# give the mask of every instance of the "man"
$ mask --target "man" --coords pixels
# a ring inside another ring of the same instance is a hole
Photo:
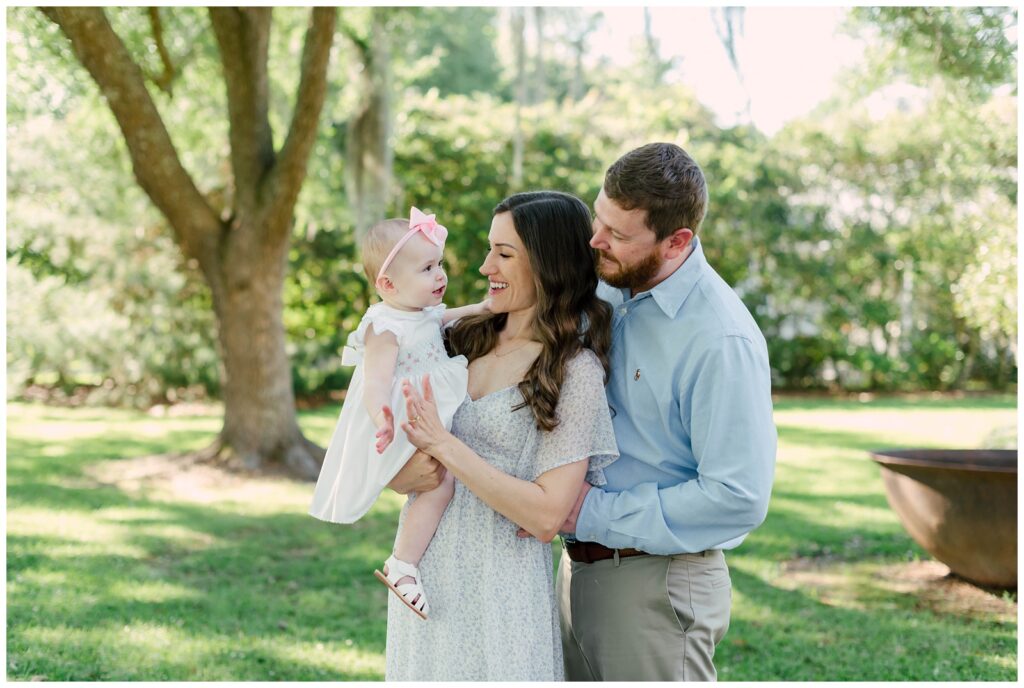
[[[565,551],[559,567],[558,587],[567,680],[716,680],[713,654],[729,625],[732,586],[722,551],[736,547],[765,517],[773,478],[776,446],[766,342],[744,304],[706,261],[697,234],[707,209],[708,192],[701,168],[684,150],[670,143],[652,143],[629,152],[610,167],[595,203],[593,247],[599,252],[600,294],[614,308],[611,366],[607,392],[621,458],[604,470],[608,483],[600,489],[585,485],[565,525]]]

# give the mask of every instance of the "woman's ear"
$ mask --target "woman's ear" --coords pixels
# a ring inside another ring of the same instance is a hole
[[[685,252],[686,252],[692,241],[694,234],[692,230],[688,228],[679,228],[666,238],[665,243],[665,259],[670,260],[677,258]]]

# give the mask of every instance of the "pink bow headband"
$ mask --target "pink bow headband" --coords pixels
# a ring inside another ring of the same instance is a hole
[[[384,276],[385,272],[400,250],[416,233],[421,232],[432,243],[437,246],[442,246],[446,239],[448,232],[446,228],[436,222],[434,214],[426,215],[415,207],[412,207],[410,213],[409,231],[396,243],[382,264],[378,274],[377,278]]]

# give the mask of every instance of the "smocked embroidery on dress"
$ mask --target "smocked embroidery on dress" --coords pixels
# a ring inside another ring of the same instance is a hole
[[[381,491],[416,451],[399,427],[407,417],[400,384],[404,377],[419,386],[424,373],[430,373],[432,386],[442,421],[448,425],[465,397],[468,376],[465,356],[448,357],[444,348],[441,331],[441,321],[445,309],[443,305],[415,311],[400,311],[380,302],[368,308],[356,330],[348,338],[343,353],[343,364],[356,366],[343,407],[327,450],[310,509],[310,514],[323,520],[338,523],[350,523],[359,519],[369,510]],[[396,437],[382,455],[374,449],[376,428],[363,404],[365,336],[371,325],[377,333],[387,331],[395,335],[399,348],[390,393],[390,405],[395,417]]]

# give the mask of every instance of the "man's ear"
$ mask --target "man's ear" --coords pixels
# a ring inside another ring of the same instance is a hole
[[[680,228],[676,230],[664,240],[664,255],[667,260],[671,260],[677,258],[686,252],[691,244],[694,234],[692,230],[688,228]]]
[[[384,293],[392,293],[395,289],[395,285],[386,274],[377,278],[375,282],[375,287],[380,291]]]

